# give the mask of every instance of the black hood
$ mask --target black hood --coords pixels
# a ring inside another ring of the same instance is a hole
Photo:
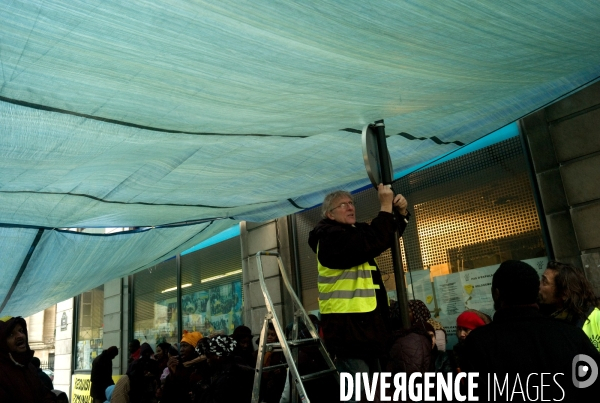
[[[330,234],[339,231],[345,231],[345,229],[353,226],[346,224],[342,224],[330,219],[325,218],[318,222],[314,229],[309,233],[308,243],[312,250],[316,253],[318,244],[322,236],[326,234]]]
[[[150,355],[154,354],[154,352],[150,345],[146,342],[142,344],[140,348],[140,357],[142,357],[146,355],[150,356]]]
[[[24,330],[27,337],[26,343],[28,347],[24,353],[12,353],[11,355],[14,361],[15,361],[22,365],[26,366],[30,361],[33,356],[34,352],[30,349],[28,341],[28,334],[26,321],[21,317],[13,317],[5,321],[0,321],[0,359],[5,360],[10,360],[7,339],[17,324],[20,324]]]

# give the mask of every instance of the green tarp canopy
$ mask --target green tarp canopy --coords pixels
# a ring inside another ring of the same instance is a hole
[[[0,315],[28,315],[113,279],[150,266],[243,220],[260,221],[287,215],[318,204],[329,190],[340,188],[352,190],[369,185],[362,158],[360,133],[365,124],[384,119],[393,166],[396,174],[457,149],[596,81],[600,74],[600,2],[576,0],[500,1],[352,1],[222,1],[7,0],[0,2],[0,250],[1,268]],[[143,231],[104,236],[59,231],[71,227],[144,227]],[[194,225],[164,226],[175,222]]]

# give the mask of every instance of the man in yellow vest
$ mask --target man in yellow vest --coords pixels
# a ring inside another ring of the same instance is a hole
[[[356,212],[352,197],[347,191],[336,191],[326,196],[322,206],[322,219],[309,235],[309,244],[317,255],[318,271],[319,306],[324,340],[328,351],[334,357],[338,371],[352,373],[381,371],[379,359],[385,356],[389,348],[390,334],[388,329],[389,313],[387,296],[379,270],[374,259],[391,247],[396,228],[402,234],[408,222],[407,200],[401,195],[394,196],[391,186],[379,184],[378,189],[378,196],[381,207],[379,213],[370,224],[356,222]],[[397,220],[393,213],[395,207],[400,215]]]

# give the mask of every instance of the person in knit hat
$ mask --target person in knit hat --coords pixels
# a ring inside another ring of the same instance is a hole
[[[491,322],[491,319],[486,315],[476,310],[471,309],[462,313],[458,316],[456,321],[457,325],[457,330],[458,342],[451,351],[448,352],[451,365],[455,373],[462,372],[462,364],[464,352],[464,342],[471,331],[486,324]]]
[[[55,401],[55,395],[45,388],[37,375],[36,370],[30,361],[34,353],[29,347],[28,340],[27,326],[25,320],[21,317],[6,317],[0,320],[0,375],[0,402],[23,403],[49,403]]]
[[[203,337],[202,333],[198,332],[189,332],[184,330],[180,344],[179,355],[174,357],[170,357],[167,363],[169,374],[165,379],[162,389],[162,395],[161,402],[183,402],[190,401],[190,394],[195,383],[192,379],[195,369],[194,365],[198,362],[197,358],[199,357],[196,347]]]
[[[464,341],[471,331],[477,328],[486,324],[484,320],[476,312],[470,311],[466,311],[460,314],[457,318],[457,335],[460,341]]]
[[[196,385],[193,395],[193,403],[236,402],[247,402],[251,400],[254,380],[254,369],[239,365],[234,354],[238,342],[232,336],[220,335],[203,338],[196,349],[207,358],[208,372],[202,383]],[[280,392],[276,402],[279,403],[281,396]]]
[[[194,332],[189,332],[185,330],[184,330],[180,345],[180,349],[184,349],[183,343],[186,343],[193,348],[195,348],[198,343],[203,337],[202,333],[196,331]]]

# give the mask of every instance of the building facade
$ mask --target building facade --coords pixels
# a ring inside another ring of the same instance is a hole
[[[525,260],[542,273],[548,260],[560,260],[582,267],[600,295],[600,193],[600,84],[596,84],[520,120],[516,132],[497,142],[457,157],[449,156],[395,180],[393,189],[406,196],[413,216],[400,244],[409,298],[422,299],[437,319],[446,327],[449,347],[455,342],[455,319],[464,310],[471,307],[493,315],[490,287],[492,274],[502,261],[512,259]],[[215,332],[231,333],[236,326],[244,323],[258,336],[266,313],[265,302],[258,279],[256,253],[263,250],[279,252],[288,276],[307,311],[318,311],[317,273],[315,256],[307,244],[308,233],[320,219],[319,205],[294,215],[262,223],[243,222],[226,234],[126,278],[117,279],[55,306],[54,372],[56,388],[73,392],[74,378],[89,375],[91,360],[107,347],[114,345],[120,347],[120,357],[113,361],[113,374],[124,374],[127,368],[127,342],[135,338],[154,347],[161,341],[176,342],[184,329],[209,334]],[[266,283],[278,317],[284,325],[293,319],[290,296],[284,291],[276,259],[264,258],[263,265]],[[372,187],[354,193],[358,221],[370,221],[379,210],[376,192]],[[396,298],[394,273],[389,251],[377,258],[390,298]]]

